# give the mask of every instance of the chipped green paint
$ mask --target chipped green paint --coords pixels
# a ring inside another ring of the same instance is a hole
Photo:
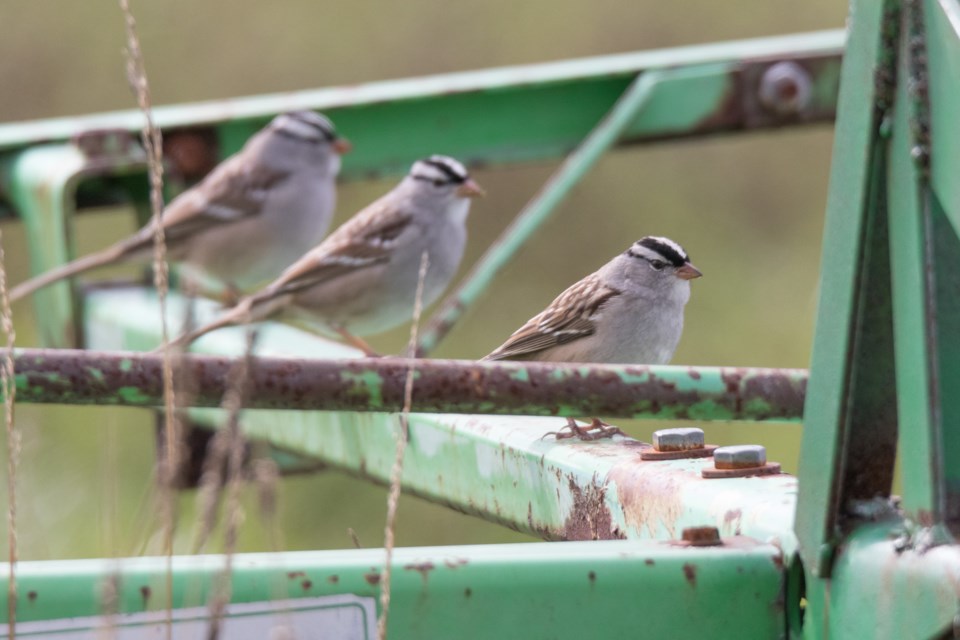
[[[369,399],[369,405],[371,409],[376,409],[383,406],[382,389],[383,379],[374,371],[366,371],[356,374],[349,372],[343,372],[343,378],[359,382],[362,386],[356,392],[361,394],[365,393]]]
[[[148,405],[152,403],[153,399],[149,396],[143,393],[141,389],[133,386],[125,386],[117,388],[116,393],[117,397],[127,404],[140,405]]]

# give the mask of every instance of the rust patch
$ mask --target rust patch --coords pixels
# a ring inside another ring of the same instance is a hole
[[[301,586],[304,591],[308,591],[313,585],[312,581],[308,579],[305,579],[301,582]]]
[[[735,535],[740,535],[741,529],[742,513],[742,509],[733,509],[725,512],[723,522],[725,532]]]
[[[661,527],[666,531],[668,537],[674,539],[679,537],[678,522],[682,514],[681,495],[683,487],[702,480],[695,472],[661,467],[654,463],[646,463],[638,461],[628,461],[616,464],[608,474],[608,480],[615,483],[619,502],[623,511],[627,526],[633,531],[639,533],[646,531],[647,537],[660,538],[665,537],[659,531]]]
[[[685,578],[692,588],[696,588],[696,566],[690,563],[685,563],[682,568]]]
[[[466,598],[470,598],[472,596],[472,592],[471,588],[467,587],[464,591],[464,595]]]
[[[333,574],[327,578],[327,581],[332,584],[337,584],[339,581],[339,576],[335,574]]]
[[[654,559],[650,558],[646,558],[643,563],[648,566],[653,566],[656,564],[655,563]]]
[[[689,417],[690,407],[705,400],[714,403],[717,413],[729,418],[801,417],[806,375],[800,371],[735,368],[718,369],[725,384],[723,392],[701,390],[679,391],[671,381],[660,378],[645,366],[573,368],[555,363],[467,363],[448,361],[419,362],[417,411],[448,413],[473,413],[512,414],[521,413],[554,414],[574,400],[579,415]],[[406,359],[339,361],[261,358],[251,376],[251,392],[245,398],[248,408],[319,409],[329,411],[399,411],[403,404],[406,377],[410,364]],[[34,402],[49,400],[153,406],[162,395],[161,359],[157,356],[81,352],[52,355],[31,348],[18,353],[15,367],[30,381],[23,400]],[[223,385],[233,361],[223,357],[190,355],[182,363],[191,374],[195,406],[219,406],[224,392]],[[371,372],[382,378],[379,401],[375,401],[362,379]],[[118,396],[110,390],[130,386],[140,390],[136,400]],[[517,383],[516,371],[526,371],[530,382]],[[646,380],[624,383],[623,373]],[[94,367],[101,372],[96,378],[89,373]]]
[[[146,585],[141,586],[139,590],[141,595],[143,607],[146,609],[148,606],[149,601],[152,592],[150,587]]]
[[[591,570],[588,574],[588,579],[590,583],[592,587],[596,582],[597,577],[595,572]]]
[[[457,558],[455,559],[445,559],[444,564],[447,568],[452,569],[456,569],[469,563],[469,561],[465,558]]]
[[[381,577],[379,572],[374,571],[363,575],[368,585],[375,586],[379,585]]]
[[[563,540],[605,540],[623,538],[622,532],[614,529],[611,514],[604,500],[606,486],[599,484],[595,476],[587,487],[581,488],[571,474],[568,478],[568,487],[573,499],[573,506],[570,514],[564,523],[563,532]]]
[[[36,591],[32,590],[27,593],[27,598],[30,603],[34,603],[37,599],[38,595]]]
[[[429,572],[433,570],[435,566],[431,561],[427,561],[422,563],[414,563],[406,565],[402,568],[409,571],[415,571],[419,572],[424,583],[428,582]]]
[[[295,579],[305,577],[305,573],[302,571],[292,571],[287,573],[287,577],[292,580]]]

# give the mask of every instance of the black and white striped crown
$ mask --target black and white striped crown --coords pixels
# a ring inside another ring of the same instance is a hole
[[[417,161],[411,167],[410,176],[416,180],[427,181],[438,185],[443,184],[464,184],[469,178],[469,173],[461,163],[451,157],[440,155],[434,155]]]
[[[271,126],[277,132],[292,138],[310,141],[334,141],[338,138],[333,124],[328,118],[316,112],[308,110],[301,110],[281,114],[272,121]]]
[[[631,257],[644,259],[648,261],[658,260],[669,263],[675,267],[680,267],[689,262],[689,256],[679,244],[665,237],[647,236],[634,243],[626,252]]]

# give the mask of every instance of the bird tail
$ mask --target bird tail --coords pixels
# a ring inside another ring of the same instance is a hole
[[[50,270],[26,281],[10,289],[9,298],[12,303],[44,287],[63,279],[69,278],[115,261],[122,257],[124,252],[121,246],[113,246],[99,252],[85,256]]]
[[[253,318],[251,313],[252,299],[248,298],[241,301],[234,307],[226,311],[217,318],[193,331],[185,332],[170,342],[171,347],[186,349],[192,343],[206,334],[225,327],[257,320],[257,318]],[[164,345],[160,345],[152,352],[156,353],[162,351]]]

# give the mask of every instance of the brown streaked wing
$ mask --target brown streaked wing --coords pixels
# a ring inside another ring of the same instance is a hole
[[[395,241],[408,227],[413,218],[412,214],[401,211],[387,212],[375,203],[340,228],[325,241],[291,266],[258,297],[272,297],[296,292],[358,270],[389,262]]]
[[[523,355],[529,355],[591,335],[596,331],[593,318],[606,302],[622,292],[600,283],[599,276],[595,273],[572,285],[553,301],[543,312],[532,318],[518,330],[500,347],[485,358],[492,360],[508,359]]]
[[[163,212],[162,219],[166,242],[172,246],[216,226],[236,222],[259,214],[269,191],[278,183],[290,176],[290,172],[271,169],[259,163],[251,166],[242,153],[233,156],[220,165],[199,184],[173,200]],[[125,248],[127,252],[137,251],[154,242],[152,226],[148,224],[132,237]]]

